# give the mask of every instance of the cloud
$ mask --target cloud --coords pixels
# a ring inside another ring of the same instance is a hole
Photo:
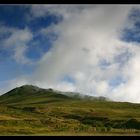
[[[139,52],[137,52],[132,59],[130,59],[126,66],[125,66],[123,70],[124,70],[124,76],[128,77],[127,78],[127,82],[123,84],[122,84],[117,88],[115,88],[113,92],[114,92],[114,94],[115,98],[119,99],[122,98],[126,100],[124,101],[140,102],[139,91],[140,93],[139,81],[140,83],[140,66],[139,64],[140,56]]]
[[[120,39],[124,28],[132,26],[132,24],[128,18],[133,6],[111,5],[107,6],[103,5],[99,6],[87,6],[83,7],[77,6],[63,6],[63,4],[61,9],[59,6],[42,6],[38,7],[32,6],[32,11],[36,17],[41,16],[45,16],[46,12],[53,14],[60,14],[63,18],[62,22],[56,25],[51,26],[50,28],[42,29],[42,31],[47,33],[51,31],[59,35],[57,40],[54,42],[53,47],[50,51],[43,56],[39,63],[39,67],[35,74],[35,80],[41,81],[47,84],[45,85],[51,84],[56,86],[61,84],[60,80],[64,75],[68,75],[72,77],[76,82],[72,85],[76,88],[72,88],[73,92],[74,91],[82,92],[84,94],[96,95],[97,96],[102,95],[116,100],[138,102],[136,101],[140,101],[138,91],[139,93],[140,89],[136,87],[138,81],[134,82],[133,85],[129,84],[139,78],[133,78],[134,76],[137,77],[135,73],[132,75],[132,79],[127,80],[131,73],[127,70],[131,67],[134,67],[132,63],[128,62],[135,58],[137,45],[125,42]],[[119,86],[117,87],[110,87],[109,82],[116,76],[122,77],[122,79],[126,80],[126,83],[120,81]],[[102,60],[106,61],[110,64],[105,66],[103,70],[99,64]],[[36,8],[42,9],[38,14],[34,12]],[[137,64],[139,59],[136,59]],[[134,87],[138,90],[133,90]],[[132,73],[138,68],[134,69]],[[123,58],[127,55],[127,58]],[[69,90],[68,86],[66,89]],[[128,74],[125,73],[128,71]]]
[[[2,45],[5,50],[9,51],[13,54],[12,57],[13,59],[19,63],[23,64],[30,63],[32,62],[27,58],[25,54],[27,49],[28,49],[28,47],[27,43],[32,40],[33,36],[33,35],[29,29],[27,28],[22,29],[14,28],[10,27],[2,26],[0,29],[1,34],[4,36],[4,34],[8,34],[7,35],[2,41]]]
[[[41,87],[46,88],[53,87],[51,88],[67,91],[71,91],[80,92],[83,94],[87,94],[95,96],[105,96],[110,98],[114,100],[136,102],[140,102],[139,94],[140,90],[138,83],[140,83],[140,66],[139,68],[140,53],[139,55],[140,50],[139,43],[126,42],[121,39],[123,34],[123,29],[133,27],[134,22],[130,22],[129,16],[133,8],[137,8],[137,6],[131,5],[64,5],[32,5],[30,11],[31,16],[32,14],[32,18],[45,17],[50,14],[62,17],[62,21],[58,23],[45,28],[43,28],[38,32],[44,36],[46,36],[50,33],[53,33],[57,35],[57,39],[53,43],[52,48],[42,56],[42,57],[38,62],[38,67],[33,74],[25,78],[26,79],[24,83],[29,83],[37,85]],[[109,83],[114,79],[118,79],[115,77],[121,77],[119,82],[118,82],[117,86],[113,86]],[[63,80],[65,76],[69,76],[75,82],[65,81]],[[28,41],[28,39],[23,37],[24,42]],[[14,83],[18,83],[19,79]]]

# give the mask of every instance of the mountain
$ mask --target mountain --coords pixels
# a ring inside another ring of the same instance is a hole
[[[41,102],[41,101],[45,102],[45,100],[47,101],[49,99],[65,99],[63,98],[67,99],[71,98],[67,96],[59,93],[60,92],[57,92],[52,89],[43,89],[36,86],[30,85],[23,85],[23,86],[15,88],[16,89],[13,89],[6,93],[0,96],[0,103],[15,104],[19,104],[27,102],[30,103],[34,103]]]
[[[36,86],[30,85],[23,85],[23,86],[15,88],[10,91],[6,93],[1,96],[0,97],[0,103],[14,103],[12,104],[21,103],[27,101],[31,103],[38,102],[38,99],[40,103],[41,101],[41,97],[43,102],[46,100],[46,102],[49,98],[53,98],[61,100],[62,99],[71,99],[76,100],[80,99],[89,100],[108,100],[107,98],[103,97],[96,97],[85,95],[79,94],[81,93],[67,92],[62,92],[55,90],[51,89],[43,89]]]
[[[0,135],[140,135],[140,104],[129,103],[125,102],[114,102],[109,100],[104,97],[94,97],[81,95],[80,93],[66,92],[62,92],[52,89],[44,89],[31,85],[23,85],[25,86],[18,87],[0,96]]]

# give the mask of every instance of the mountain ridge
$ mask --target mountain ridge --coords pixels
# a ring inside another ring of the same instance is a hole
[[[6,97],[8,98],[12,97],[10,98],[14,97],[23,98],[23,97],[25,98],[31,96],[37,96],[41,94],[41,92],[43,97],[46,93],[46,95],[51,94],[55,96],[59,96],[64,98],[77,99],[94,100],[107,101],[111,101],[108,98],[104,97],[101,96],[97,97],[86,95],[81,94],[76,92],[64,92],[52,89],[53,88],[44,89],[46,88],[41,88],[37,86],[31,85],[24,85],[17,87],[11,90],[0,96],[0,102],[1,104],[1,100]],[[6,102],[6,99],[5,100]]]

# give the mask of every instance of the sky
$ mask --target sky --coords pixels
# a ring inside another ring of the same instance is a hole
[[[16,87],[28,84],[36,85],[42,88],[51,88],[62,91],[80,92],[82,94],[94,96],[103,96],[115,101],[125,101],[129,102],[140,103],[140,25],[140,5],[118,5],[120,4],[115,5],[111,4],[107,5],[96,4],[84,5],[67,5],[43,4],[34,5],[0,5],[0,95]]]

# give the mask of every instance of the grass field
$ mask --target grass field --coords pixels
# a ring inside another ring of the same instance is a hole
[[[94,100],[82,99],[68,96],[60,94],[52,90],[48,90],[36,88],[32,86],[22,86],[24,87],[17,88],[1,96],[0,97],[0,135],[61,135],[94,135],[92,136],[99,135],[140,135],[140,104],[125,103],[121,102],[116,102],[101,100]]]

